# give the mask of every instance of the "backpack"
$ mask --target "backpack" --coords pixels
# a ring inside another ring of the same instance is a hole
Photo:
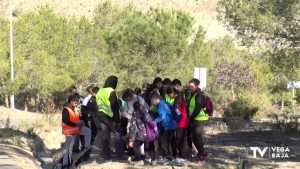
[[[159,133],[157,125],[154,121],[148,121],[144,122],[146,130],[146,137],[147,135],[146,141],[149,142],[153,142],[153,141],[158,139],[159,137]]]
[[[146,131],[146,140],[148,143],[158,139],[159,137],[159,133],[158,128],[156,122],[155,122],[151,120],[152,121],[147,121],[145,116],[143,116],[142,120],[144,124]],[[138,98],[138,103],[140,103],[139,99]]]
[[[205,95],[206,109],[206,113],[210,116],[214,115],[213,114],[213,105],[210,97],[206,95]]]

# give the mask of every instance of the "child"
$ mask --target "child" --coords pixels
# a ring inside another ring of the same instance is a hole
[[[133,159],[132,161],[134,165],[144,165],[144,162],[142,156],[141,146],[145,143],[147,137],[146,133],[145,122],[145,120],[150,117],[148,116],[146,111],[142,107],[139,102],[135,102],[133,106],[134,110],[130,123],[129,134],[129,142],[128,146],[132,148],[133,148],[135,157],[134,161]]]

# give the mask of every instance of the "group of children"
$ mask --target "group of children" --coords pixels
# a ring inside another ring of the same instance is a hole
[[[83,152],[82,158],[77,163],[88,159],[97,133],[99,133],[101,153],[102,160],[112,160],[112,146],[116,153],[116,160],[124,160],[124,157],[135,155],[129,161],[135,165],[145,165],[146,162],[152,165],[163,164],[174,162],[180,165],[189,160],[199,164],[204,162],[207,154],[204,150],[203,141],[203,129],[213,111],[210,99],[199,88],[200,83],[198,79],[192,79],[189,83],[188,88],[183,89],[180,80],[176,79],[172,81],[168,78],[163,80],[160,78],[155,78],[152,84],[144,83],[142,88],[130,89],[125,89],[120,99],[115,92],[119,78],[110,75],[105,82],[104,87],[100,88],[94,87],[89,95],[82,100],[74,87],[70,88],[70,95],[68,99],[68,105],[63,108],[62,115],[62,126],[63,134],[66,135],[65,149],[68,150],[65,154],[62,160],[63,166],[67,166],[72,163],[71,158],[73,151]],[[192,149],[196,154],[194,158],[190,158]],[[80,143],[82,150],[77,150]],[[112,135],[114,146],[111,145]]]

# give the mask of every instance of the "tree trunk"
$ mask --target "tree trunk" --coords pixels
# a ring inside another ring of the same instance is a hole
[[[236,96],[233,85],[231,86],[232,100],[235,101],[236,100]]]
[[[5,98],[5,104],[8,109],[9,107],[9,96],[6,95]]]
[[[37,98],[38,97],[34,96],[34,112],[38,111],[37,110]]]
[[[281,106],[281,113],[283,113],[284,107],[284,99],[282,97]]]
[[[24,107],[24,111],[27,112],[28,112],[28,95],[26,93],[25,97],[24,101],[25,99]]]

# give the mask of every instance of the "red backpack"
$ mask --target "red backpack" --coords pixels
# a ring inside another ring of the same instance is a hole
[[[213,114],[213,104],[210,97],[204,94],[205,95],[206,109],[206,113],[210,116],[214,115]]]

